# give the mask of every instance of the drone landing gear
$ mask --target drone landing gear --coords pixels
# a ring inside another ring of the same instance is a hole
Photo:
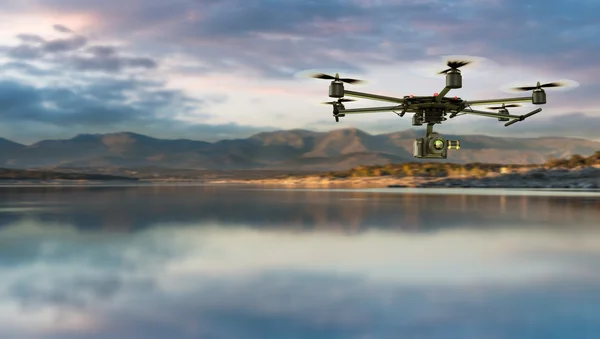
[[[414,143],[414,152],[413,154],[415,158],[445,159],[447,158],[447,153],[448,149],[460,149],[460,142],[457,140],[446,140],[438,133],[433,131],[434,123],[428,123],[425,138],[417,138]]]

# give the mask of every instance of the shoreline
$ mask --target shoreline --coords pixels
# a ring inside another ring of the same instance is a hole
[[[134,178],[126,180],[52,179],[48,180],[6,179],[0,180],[0,186],[22,186],[29,185],[52,186],[84,186],[107,185],[195,184],[200,185],[248,185],[315,188],[341,188],[345,187],[368,188],[499,188],[552,189],[583,189],[596,190],[600,189],[600,167],[594,166],[575,169],[557,169],[535,168],[530,170],[503,174],[497,173],[490,173],[484,177],[465,176],[430,177],[418,176],[369,176],[327,177],[320,175],[290,176],[283,178],[188,178]]]
[[[572,170],[564,169],[556,169],[552,170],[540,168],[521,173],[495,174],[482,177],[461,177],[457,176],[443,177],[427,177],[409,176],[405,177],[383,176],[336,178],[329,178],[317,176],[279,178],[267,179],[233,179],[211,180],[210,184],[248,184],[272,186],[313,187],[339,187],[343,186],[381,188],[387,187],[392,188],[399,187],[416,188],[527,188],[566,189],[570,188],[579,189],[600,189],[600,167],[586,167]]]

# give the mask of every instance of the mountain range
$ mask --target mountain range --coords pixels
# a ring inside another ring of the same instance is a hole
[[[28,146],[0,138],[0,168],[93,168],[108,167],[131,168],[152,167],[169,169],[235,170],[242,169],[315,170],[321,171],[346,169],[360,165],[396,163],[418,160],[412,157],[413,140],[423,135],[424,131],[412,129],[398,132],[375,135],[353,128],[322,132],[303,130],[289,130],[260,133],[244,139],[223,140],[215,142],[182,139],[176,140],[159,139],[130,132],[103,134],[81,134],[67,140],[44,140]],[[448,159],[439,161],[462,163],[473,162],[519,164],[542,163],[550,157],[562,158],[575,154],[588,155],[600,150],[600,142],[574,138],[549,137],[529,138],[496,137],[481,135],[445,135],[446,138],[461,140],[461,150],[449,150]]]

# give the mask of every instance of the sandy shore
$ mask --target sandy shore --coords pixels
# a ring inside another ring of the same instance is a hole
[[[578,169],[572,170],[561,169],[551,170],[541,168],[522,173],[500,174],[491,174],[483,178],[469,177],[450,177],[436,178],[414,177],[394,177],[390,176],[370,177],[324,178],[316,176],[308,177],[293,177],[281,179],[237,180],[230,179],[209,181],[213,184],[244,184],[301,187],[331,187],[342,186],[379,188],[384,187],[446,187],[509,188],[569,188],[596,189],[600,188],[600,168],[592,167]]]
[[[311,187],[342,186],[371,187],[387,187],[393,185],[399,185],[409,187],[417,187],[431,181],[425,178],[411,177],[400,178],[390,177],[381,177],[331,178],[307,177],[305,178],[268,179],[252,180],[218,180],[209,182],[215,184],[242,184],[265,185],[288,186],[307,186]]]

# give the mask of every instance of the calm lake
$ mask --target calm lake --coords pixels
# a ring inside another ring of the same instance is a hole
[[[290,190],[227,186],[164,186],[34,187],[0,187],[0,338],[19,339],[74,338],[145,339],[216,338],[332,339],[403,338],[598,338],[600,334],[600,193],[481,190]]]

